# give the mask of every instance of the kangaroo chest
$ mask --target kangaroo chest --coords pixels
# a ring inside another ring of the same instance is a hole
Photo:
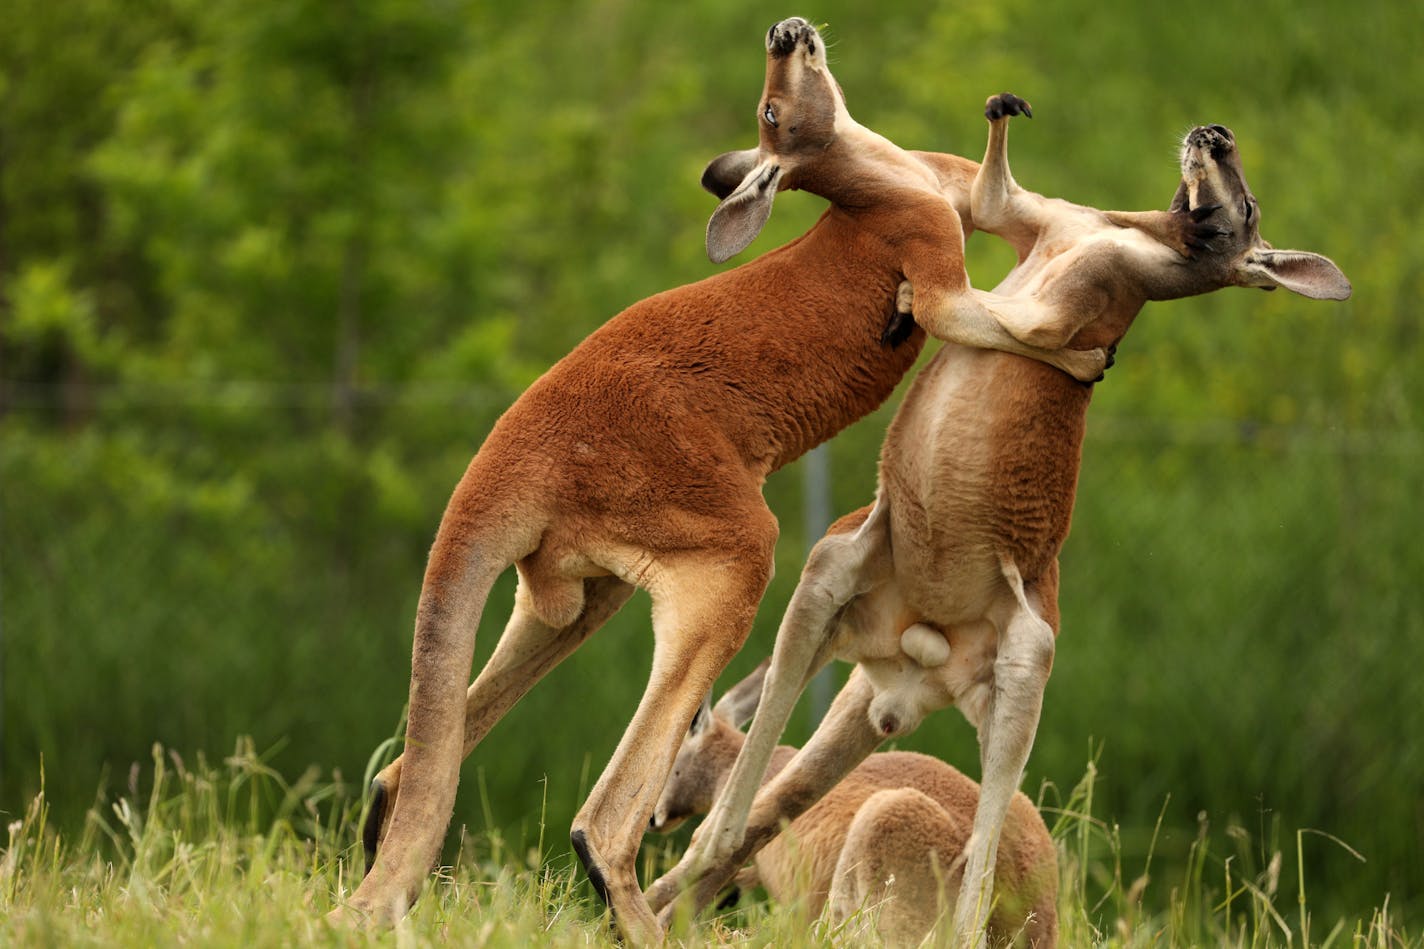
[[[889,502],[896,581],[909,605],[931,622],[953,624],[983,616],[992,600],[1004,591],[1000,561],[1010,559],[1030,583],[1055,559],[1069,529],[1080,457],[1088,391],[1052,368],[1012,355],[945,346],[916,381],[893,424],[882,462],[881,487]]]

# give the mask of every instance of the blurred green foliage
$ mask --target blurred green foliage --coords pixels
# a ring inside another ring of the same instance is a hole
[[[1063,635],[1027,787],[1072,785],[1098,741],[1105,810],[1143,857],[1160,811],[1157,860],[1185,859],[1203,811],[1218,828],[1313,828],[1347,840],[1368,862],[1324,842],[1308,857],[1315,905],[1365,913],[1388,893],[1405,920],[1424,920],[1424,600],[1423,357],[1417,316],[1424,266],[1416,219],[1424,188],[1422,14],[1414,4],[1259,1],[1245,8],[1160,8],[1120,0],[1056,6],[978,0],[889,9],[841,0],[769,13],[760,4],[434,0],[260,4],[218,0],[9,0],[0,31],[0,727],[0,817],[22,813],[43,768],[56,815],[76,820],[107,768],[121,775],[154,744],[219,752],[247,733],[293,772],[313,762],[359,776],[373,747],[397,730],[424,554],[450,490],[493,420],[541,370],[629,302],[709,273],[701,240],[711,201],[695,184],[708,157],[752,142],[766,26],[794,12],[828,24],[833,65],[858,119],[910,147],[980,154],[984,96],[1008,88],[1032,100],[1037,118],[1013,131],[1014,173],[1027,188],[1105,207],[1165,207],[1180,132],[1203,121],[1234,128],[1272,241],[1332,255],[1356,285],[1345,305],[1241,290],[1147,308],[1093,406],[1075,529],[1063,556]],[[496,728],[469,762],[457,820],[534,842],[544,813],[557,840],[637,704],[651,657],[646,597],[640,597]],[[783,530],[777,578],[732,678],[764,656],[806,549],[797,465],[767,484]],[[888,406],[831,445],[836,512],[867,503]],[[972,732],[946,712],[906,742],[977,771]],[[787,194],[753,253],[802,233],[821,211],[818,198]],[[1005,249],[976,236],[970,266],[977,286],[992,286],[1011,261]],[[507,580],[486,611],[477,659],[487,655],[509,609]]]

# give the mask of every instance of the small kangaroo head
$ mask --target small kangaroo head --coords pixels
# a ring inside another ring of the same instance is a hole
[[[760,698],[762,685],[770,659],[764,661],[747,677],[730,689],[713,708],[710,693],[695,715],[675,759],[673,767],[656,804],[649,828],[655,833],[670,833],[689,817],[709,812],[745,741],[745,735],[741,730],[752,718]]]
[[[1219,284],[1271,289],[1283,287],[1310,298],[1344,300],[1352,293],[1350,283],[1336,265],[1324,256],[1306,251],[1277,250],[1259,235],[1260,208],[1246,181],[1232,131],[1222,125],[1194,127],[1182,141],[1180,158],[1182,179],[1169,210],[1208,213],[1213,206],[1219,208],[1209,220],[1218,225],[1218,237],[1211,242],[1211,253],[1199,258],[1204,265],[1218,269]]]
[[[708,257],[720,264],[749,245],[769,218],[776,191],[803,187],[814,175],[814,164],[837,139],[840,128],[850,121],[841,89],[828,69],[823,39],[809,22],[796,16],[773,25],[766,36],[767,61],[765,86],[757,108],[759,147],[725,154],[712,161],[703,174],[702,185],[723,200],[708,223],[707,238]]]

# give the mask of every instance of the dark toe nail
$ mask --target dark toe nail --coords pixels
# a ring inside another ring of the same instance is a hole
[[[383,783],[378,779],[371,782],[371,802],[366,822],[362,829],[362,838],[366,861],[366,872],[369,873],[374,864],[378,849],[379,839],[387,805],[387,791]]]

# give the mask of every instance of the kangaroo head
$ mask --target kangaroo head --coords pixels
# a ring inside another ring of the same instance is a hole
[[[656,804],[649,827],[655,833],[669,833],[689,817],[708,814],[745,741],[745,735],[741,730],[752,718],[760,698],[762,683],[769,664],[768,660],[760,664],[751,674],[729,690],[714,707],[708,695],[695,715],[675,759],[672,769]]]
[[[1201,265],[1218,271],[1212,275],[1220,285],[1255,287],[1270,290],[1280,286],[1310,298],[1344,300],[1351,294],[1351,285],[1338,267],[1325,256],[1305,251],[1278,250],[1260,236],[1260,208],[1246,181],[1232,131],[1223,126],[1215,125],[1194,127],[1182,141],[1180,158],[1182,179],[1169,210],[1213,214],[1210,220],[1218,225],[1218,236],[1211,242],[1211,253],[1200,258]]]
[[[851,121],[840,88],[828,69],[823,39],[809,22],[797,16],[777,23],[768,31],[766,77],[763,93],[758,105],[759,147],[726,153],[709,163],[702,180],[703,186],[723,200],[710,219],[706,236],[709,257],[718,264],[750,245],[769,217],[776,191],[816,185],[817,165]]]

